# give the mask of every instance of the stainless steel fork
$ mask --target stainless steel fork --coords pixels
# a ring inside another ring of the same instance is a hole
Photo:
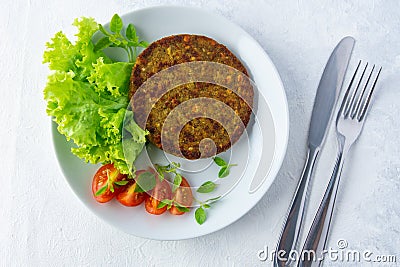
[[[313,251],[314,255],[314,259],[305,259],[300,256],[298,266],[319,266],[322,262],[321,257],[325,248],[328,235],[333,212],[342,169],[344,161],[351,146],[356,140],[361,133],[370,104],[373,93],[382,68],[377,69],[374,65],[367,75],[368,62],[363,68],[360,79],[356,79],[359,74],[361,63],[360,61],[352,78],[349,86],[347,89],[340,108],[336,122],[336,128],[338,144],[338,153],[335,166],[327,188],[314,219],[303,248],[303,251]],[[301,253],[309,255],[313,255],[308,253]]]

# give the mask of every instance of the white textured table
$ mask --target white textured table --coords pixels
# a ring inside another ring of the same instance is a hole
[[[400,262],[400,138],[400,104],[400,1],[248,1],[169,1],[168,4],[195,5],[224,16],[241,26],[259,41],[275,63],[284,83],[290,110],[290,136],[287,155],[281,170],[273,185],[257,206],[236,223],[216,233],[196,239],[174,242],[150,241],[125,234],[102,222],[83,206],[69,188],[60,171],[52,147],[49,119],[46,115],[42,92],[46,80],[47,66],[41,65],[44,43],[57,31],[61,29],[71,35],[74,29],[71,24],[75,17],[92,16],[104,23],[115,13],[121,14],[139,8],[167,3],[160,1],[113,1],[101,0],[79,1],[10,1],[3,1],[0,13],[0,66],[1,98],[0,103],[1,125],[0,132],[2,172],[0,191],[0,265],[9,266],[99,265],[160,266],[242,266],[271,265],[270,261],[260,262],[256,253],[265,247],[274,249],[283,219],[298,180],[304,160],[307,129],[317,85],[324,65],[334,45],[345,35],[352,35],[358,40],[350,67],[353,71],[357,59],[362,58],[382,65],[384,70],[378,87],[376,99],[362,135],[352,152],[344,170],[329,246],[336,247],[337,240],[341,238],[348,242],[348,248],[362,251],[367,249],[376,254],[395,254]],[[332,167],[336,144],[331,130],[316,174],[319,179],[325,179]],[[315,210],[324,189],[324,183],[314,183],[310,210]],[[348,266],[366,266],[364,262],[348,264]],[[339,263],[326,262],[330,266],[344,265]]]

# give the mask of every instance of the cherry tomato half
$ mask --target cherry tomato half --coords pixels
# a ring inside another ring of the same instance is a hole
[[[104,203],[109,201],[117,194],[119,189],[118,186],[113,186],[114,192],[112,192],[110,185],[117,181],[120,181],[126,178],[126,175],[121,174],[114,166],[113,164],[106,164],[99,168],[99,169],[96,173],[93,178],[92,185],[92,190],[94,198],[100,203]],[[100,194],[96,196],[96,192],[97,192],[105,186],[108,187]]]
[[[174,202],[176,202],[181,206],[189,208],[192,205],[193,201],[193,195],[191,190],[190,185],[187,180],[183,177],[182,176],[182,181],[180,185],[175,191],[173,195]],[[186,212],[180,211],[174,204],[169,210],[171,214],[176,215],[181,215],[185,213]]]
[[[135,192],[137,185],[136,181],[132,179],[132,180],[129,181],[127,185],[123,186],[120,190],[120,191],[116,197],[117,199],[122,205],[131,207],[140,205],[146,198],[147,197],[147,193],[143,192]],[[136,172],[136,177],[142,173],[147,172],[144,170],[140,170]]]
[[[156,185],[152,191],[150,191],[148,196],[145,201],[145,207],[147,212],[152,214],[159,215],[163,213],[167,210],[167,205],[162,208],[157,208],[160,202],[165,199],[170,199],[172,194],[170,186],[168,182],[169,181],[164,180],[161,182],[157,176],[156,178]]]

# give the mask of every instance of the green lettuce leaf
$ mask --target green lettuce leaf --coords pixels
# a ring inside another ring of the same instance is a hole
[[[104,63],[104,59],[105,58],[101,57],[93,64],[94,70],[88,78],[89,82],[96,84],[96,90],[101,93],[109,92],[112,96],[116,97],[121,96],[125,96],[128,94],[129,86],[129,80],[133,65],[132,63],[120,62],[109,64]]]
[[[46,111],[58,125],[57,130],[69,140],[73,140],[76,146],[71,149],[72,153],[90,163],[114,163],[115,167],[122,173],[128,174],[134,167],[133,163],[144,147],[147,132],[141,129],[134,121],[132,112],[126,110],[128,103],[128,85],[133,64],[125,62],[114,62],[101,51],[94,51],[92,36],[98,29],[98,24],[91,18],[82,18],[73,22],[78,29],[77,40],[73,45],[63,33],[59,32],[46,44],[47,48],[44,54],[44,63],[49,63],[49,68],[54,71],[48,77],[48,81],[44,91],[44,99],[48,102]],[[128,128],[126,131],[129,135],[124,139],[128,151],[125,155],[122,143],[122,126],[127,113],[129,118],[125,123]]]
[[[86,77],[90,75],[90,73],[93,69],[93,63],[95,63],[100,56],[106,58],[106,64],[112,61],[106,57],[102,51],[94,52],[94,45],[91,38],[98,29],[98,25],[93,18],[82,18],[80,19],[75,19],[73,25],[78,28],[78,32],[76,36],[78,39],[75,44],[71,43],[64,33],[58,32],[51,40],[51,42],[46,43],[47,50],[44,53],[44,58],[43,63],[49,63],[49,70],[69,72],[67,71],[72,71],[76,74],[75,79],[85,80]]]
[[[65,35],[63,32],[57,32],[50,42],[46,43],[47,50],[44,52],[44,56],[43,63],[49,63],[49,68],[52,70],[63,71],[67,72],[71,70],[76,72],[77,70],[75,63],[77,59],[78,55],[78,50],[75,45],[72,44]]]
[[[143,149],[146,141],[145,137],[149,132],[140,128],[136,123],[133,118],[133,112],[129,110],[125,113],[124,127],[123,125],[124,130],[122,143],[125,160],[128,169],[134,173],[135,171],[134,162],[137,157]]]
[[[98,59],[100,56],[107,63],[113,62],[107,57],[106,57],[102,51],[94,51],[94,45],[92,39],[93,34],[97,32],[98,28],[98,23],[92,18],[86,18],[84,17],[80,19],[75,19],[73,25],[78,28],[78,33],[75,35],[78,39],[75,45],[78,50],[78,58],[75,63],[78,68],[79,66],[79,78],[85,80],[89,76],[93,70],[94,66],[93,65]]]
[[[79,146],[84,145],[97,145],[102,143],[119,142],[114,138],[120,138],[121,134],[121,127],[127,103],[127,98],[121,97],[112,99],[101,97],[95,90],[95,86],[83,81],[75,81],[73,73],[57,72],[49,76],[47,85],[44,91],[44,96],[48,103],[47,108],[48,115],[53,116],[55,121],[58,125],[58,131],[69,139],[73,139],[74,143]]]

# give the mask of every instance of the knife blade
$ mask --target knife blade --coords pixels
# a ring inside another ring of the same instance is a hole
[[[309,128],[308,144],[307,159],[300,179],[286,217],[284,226],[280,236],[276,251],[284,250],[286,258],[278,254],[280,253],[275,253],[274,266],[284,266],[291,263],[287,258],[290,252],[297,250],[299,236],[302,229],[302,224],[305,213],[308,200],[308,194],[310,181],[316,161],[327,134],[336,102],[342,87],[347,68],[355,42],[354,38],[348,36],[342,39],[337,45],[330,56],[320,80],[316,95]]]
[[[331,115],[339,94],[342,85],[349,60],[355,41],[353,37],[344,37],[338,44],[333,51],[326,65],[320,81],[315,99],[310,125],[310,129],[308,139],[308,147],[318,147],[322,145],[331,119]],[[265,180],[269,170],[269,166],[273,160],[273,153],[266,153],[273,151],[274,147],[268,147],[268,151],[261,151],[260,163],[251,182],[249,189],[249,193],[253,193],[257,191]],[[272,121],[272,116],[264,99],[262,97],[257,101],[260,101],[257,117],[258,124],[262,127],[267,124],[270,128],[268,121]],[[268,145],[273,137],[262,134],[263,139],[270,138],[262,141]]]
[[[309,147],[320,147],[323,143],[332,117],[333,109],[335,105],[343,83],[346,70],[355,41],[353,37],[346,37],[341,40],[332,53],[328,61],[323,73],[318,87],[311,118],[308,142]]]

